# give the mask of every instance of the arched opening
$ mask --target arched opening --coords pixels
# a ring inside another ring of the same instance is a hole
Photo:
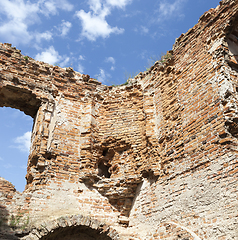
[[[26,173],[28,155],[29,155],[30,140],[33,122],[33,118],[25,114],[19,110],[8,107],[1,107],[0,110],[0,167],[0,176],[9,181],[15,186],[16,190],[21,192],[24,190],[26,183],[25,177]]]
[[[87,240],[96,240],[94,239],[101,240],[113,240],[104,232],[100,232],[99,230],[93,229],[87,226],[72,226],[68,227],[61,227],[51,232],[46,236],[42,237],[41,240]]]
[[[26,183],[25,178],[26,172],[26,168],[29,152],[30,138],[32,129],[33,121],[35,117],[41,102],[32,91],[20,87],[9,85],[7,85],[0,88],[0,157],[0,176],[13,183],[18,191],[23,191]]]
[[[234,65],[236,66],[236,70],[237,70],[238,58],[238,17],[236,17],[231,23],[230,29],[226,37],[226,39],[228,46],[228,60],[229,64],[233,66]]]
[[[80,215],[75,215],[63,217],[63,216],[57,219],[39,224],[38,222],[37,226],[33,226],[29,230],[27,234],[16,234],[16,236],[23,237],[24,235],[24,239],[30,239],[51,240],[95,240],[93,239],[102,240],[119,240],[120,238],[118,232],[105,223],[100,221],[101,220],[94,219],[89,216],[85,216],[78,214]]]

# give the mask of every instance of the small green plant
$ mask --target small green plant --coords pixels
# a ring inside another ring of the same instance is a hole
[[[29,57],[27,56],[22,57],[27,61],[29,60]]]
[[[126,82],[118,85],[112,84],[111,87],[115,87],[127,85],[129,84],[128,79]]]
[[[148,64],[150,66],[145,69],[148,71],[149,71],[151,67],[152,66],[153,66],[155,62],[159,62],[163,64],[164,63],[169,59],[172,57],[172,53],[169,51],[165,54],[166,53],[161,53],[161,55],[159,56],[155,55],[151,56],[149,60],[148,59]]]
[[[137,76],[140,71],[136,72],[128,73],[130,72],[125,71],[124,73],[125,79],[128,85],[128,80],[131,79],[132,79],[136,76]]]
[[[19,218],[18,218],[13,215],[11,215],[10,223],[10,227],[13,228],[15,228],[17,225],[17,221],[18,223]]]
[[[19,208],[17,215],[11,215],[10,222],[9,224],[11,228],[16,229],[16,228],[20,228],[22,230],[26,229],[29,224],[29,216],[26,217],[24,212],[21,212]]]
[[[165,53],[167,54],[162,55],[160,61],[163,63],[167,61],[168,59],[172,57],[172,54],[169,52]]]
[[[21,228],[23,230],[25,230],[29,224],[29,216],[27,216],[27,218],[25,222],[23,224]]]
[[[128,79],[126,82],[121,84],[120,86],[127,85],[129,84],[128,80],[130,79]]]

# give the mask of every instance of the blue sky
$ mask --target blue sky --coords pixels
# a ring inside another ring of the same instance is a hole
[[[113,85],[124,83],[130,77],[152,65],[153,61],[159,60],[162,54],[171,49],[177,37],[186,32],[197,23],[200,16],[206,11],[219,5],[219,0],[100,0],[83,0],[79,1],[67,0],[0,0],[0,42],[7,42],[21,50],[23,55],[27,55],[37,60],[64,67],[71,67],[76,71],[89,75],[107,85]],[[0,175],[13,183],[20,192],[24,189],[30,134],[32,126],[32,118],[15,109],[5,108],[0,108],[0,124],[1,128],[0,145]]]

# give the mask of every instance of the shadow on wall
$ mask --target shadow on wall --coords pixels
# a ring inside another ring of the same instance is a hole
[[[87,240],[110,240],[115,239],[110,237],[109,238],[108,234],[110,235],[109,231],[110,231],[108,227],[104,226],[103,224],[99,224],[98,228],[97,229],[93,229],[92,227],[82,225],[76,226],[72,226],[58,227],[55,229],[51,229],[49,233],[46,235],[41,237],[40,239],[43,240],[76,240],[80,239]],[[27,235],[29,232],[25,233],[17,234],[14,230],[9,227],[7,220],[9,214],[7,210],[4,206],[0,205],[0,239],[3,240],[19,240],[23,237]],[[79,216],[79,220],[83,217]],[[49,224],[49,226],[54,226],[51,224]],[[92,223],[92,225],[97,225]],[[61,221],[63,221],[62,218]],[[59,226],[58,223],[57,226]]]
[[[94,239],[101,240],[112,240],[108,235],[107,237],[107,233],[101,233],[97,230],[91,228],[87,226],[69,226],[67,227],[61,227],[57,229],[45,236],[40,239],[43,240],[69,240],[67,239],[74,240],[80,240],[78,239],[87,240],[96,240]]]
[[[0,204],[0,239],[5,240],[16,240],[21,239],[16,236],[15,235],[11,228],[9,227],[7,223],[7,219],[9,214],[6,208]]]

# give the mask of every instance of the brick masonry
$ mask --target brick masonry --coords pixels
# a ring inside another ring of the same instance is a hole
[[[194,27],[177,39],[173,47],[162,60],[157,62],[147,71],[130,80],[128,85],[113,87],[105,86],[88,76],[76,72],[69,68],[63,69],[24,56],[9,44],[0,44],[0,105],[19,109],[34,118],[34,124],[26,177],[27,183],[25,191],[19,194],[5,179],[0,178],[0,239],[69,239],[127,239],[131,240],[164,239],[186,239],[193,240],[206,239],[223,240],[238,239],[238,220],[237,181],[238,173],[237,162],[238,126],[238,2],[234,0],[223,0],[217,8],[204,13]]]

